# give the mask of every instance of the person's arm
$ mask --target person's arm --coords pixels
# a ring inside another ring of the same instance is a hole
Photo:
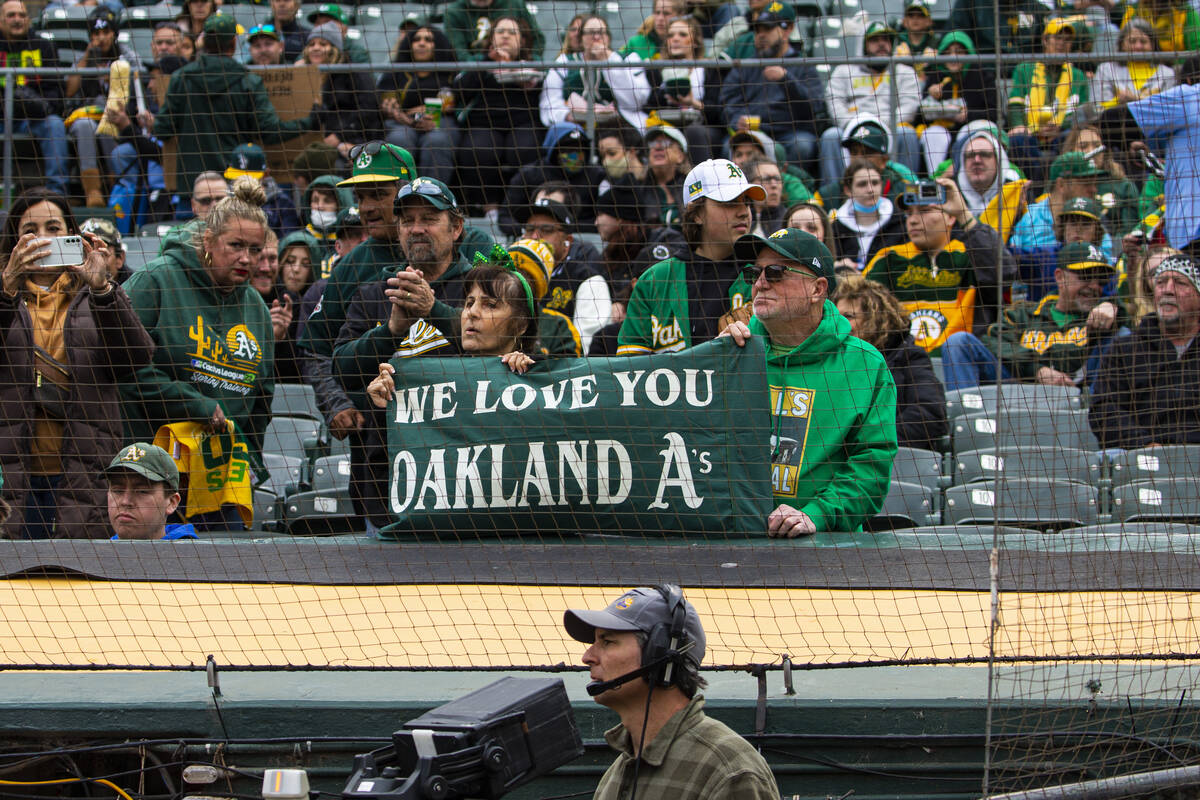
[[[898,448],[896,430],[896,387],[889,371],[881,358],[877,366],[870,404],[849,432],[843,444],[844,462],[829,481],[825,483],[817,494],[799,509],[811,519],[817,531],[855,532],[870,517],[878,513],[888,492],[892,463]],[[870,369],[864,362],[862,369]]]
[[[258,365],[257,380],[257,393],[245,424],[239,426],[250,452],[250,463],[256,467],[262,465],[263,438],[272,415],[271,406],[274,390],[275,354],[275,344],[269,313],[264,304],[259,310],[259,320],[257,326],[259,341],[263,343],[261,360]]]
[[[816,74],[813,68],[806,66],[794,66],[787,69],[787,76],[781,83],[789,109],[789,118],[797,125],[811,124],[815,128],[824,114],[823,90],[818,80],[815,84],[809,78],[809,73]]]
[[[1102,360],[1088,412],[1089,424],[1101,447],[1131,449],[1145,446],[1154,441],[1150,431],[1139,424],[1138,412],[1133,403],[1136,391],[1131,378],[1137,366],[1134,362],[1136,354],[1132,345],[1134,336],[1119,338]]]
[[[729,71],[721,85],[719,101],[724,110],[724,116],[725,124],[732,130],[736,130],[738,121],[741,117],[749,115],[750,111],[745,102],[744,82],[750,77],[747,69],[736,67]]]
[[[564,72],[562,69],[551,69],[546,76],[539,101],[539,114],[542,124],[548,128],[553,125],[565,121],[569,110],[562,96]],[[565,62],[565,56],[558,56],[557,62]]]
[[[1189,118],[1189,112],[1194,115],[1200,93],[1200,85],[1182,85],[1129,104],[1126,108],[1132,116],[1143,137],[1159,135],[1173,135],[1195,123],[1194,119]]]
[[[612,302],[608,283],[602,275],[594,275],[581,283],[576,292],[573,322],[580,335],[582,351],[587,352],[594,335],[611,320]]]
[[[936,449],[939,441],[949,433],[944,387],[935,374],[929,354],[916,345],[902,346],[903,365],[901,369],[892,371],[897,383],[897,411],[896,415],[897,439],[899,443],[908,443],[912,446]]]
[[[155,344],[135,313],[128,297],[121,287],[110,281],[105,290],[98,293],[89,289],[92,312],[103,348],[114,376],[127,379],[137,370],[151,364],[155,351]]]
[[[616,107],[626,109],[637,110],[642,108],[649,98],[651,90],[644,68],[610,68],[605,70],[606,79],[614,96]],[[623,61],[632,62],[641,62],[640,57],[635,54],[631,54]],[[611,59],[620,62],[622,59],[614,53]]]
[[[1007,121],[1009,130],[1025,127],[1027,122],[1027,110],[1028,96],[1030,89],[1028,79],[1031,69],[1028,64],[1019,64],[1014,70],[1011,81],[1012,85],[1009,92],[1007,112]]]
[[[826,106],[834,125],[842,129],[856,112],[852,105],[854,95],[852,89],[849,68],[846,64],[835,67],[830,77],[826,93]]]
[[[347,309],[345,322],[341,327],[333,351],[333,374],[343,388],[349,393],[361,393],[377,374],[379,363],[389,361],[408,334],[408,326],[398,333],[393,333],[389,326],[387,317],[380,319],[379,299],[383,291],[380,284],[371,284],[362,288],[351,301]]]
[[[897,119],[902,122],[913,122],[916,118],[919,110],[921,97],[921,88],[915,69],[906,65],[895,65],[893,73],[897,83],[897,93],[899,106]]]
[[[1016,378],[1027,381],[1035,380],[1040,369],[1049,364],[1043,363],[1036,351],[1020,346],[1020,341],[1030,324],[1029,316],[1017,306],[1004,311],[996,322],[988,326],[986,335],[980,338],[991,352],[995,354],[1005,368]]]

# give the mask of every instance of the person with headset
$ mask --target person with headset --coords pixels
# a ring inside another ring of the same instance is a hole
[[[629,590],[602,611],[568,610],[564,613],[564,626],[571,638],[589,645],[582,658],[592,677],[586,692],[619,715],[622,723],[604,733],[606,740],[619,754],[602,778],[594,794],[595,800],[634,800],[638,798],[737,798],[741,800],[778,800],[780,793],[773,775],[761,754],[735,731],[703,713],[704,699],[697,691],[707,684],[698,671],[705,652],[705,635],[695,608],[686,600],[678,586],[668,584]]]

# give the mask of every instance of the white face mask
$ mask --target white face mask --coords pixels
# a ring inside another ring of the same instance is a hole
[[[316,228],[322,230],[326,230],[330,229],[336,224],[337,212],[333,211],[317,210],[311,212],[311,224]]]

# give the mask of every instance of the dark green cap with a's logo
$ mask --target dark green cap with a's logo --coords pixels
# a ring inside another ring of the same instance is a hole
[[[122,449],[104,471],[107,476],[118,470],[128,470],[141,475],[151,481],[166,483],[172,490],[179,490],[179,475],[177,466],[169,454],[160,447],[142,442],[137,442]]]
[[[766,238],[755,234],[742,235],[735,243],[734,252],[736,261],[740,265],[753,263],[758,257],[759,252],[763,247],[767,247],[788,260],[797,262],[813,272],[814,276],[827,278],[828,290],[832,291],[836,283],[833,258],[828,248],[814,236],[798,228],[785,228],[776,231]]]

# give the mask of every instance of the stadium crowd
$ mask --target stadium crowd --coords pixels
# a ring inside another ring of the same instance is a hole
[[[993,0],[957,0],[948,18],[935,21],[928,0],[907,0],[900,20],[868,19],[853,40],[863,63],[743,65],[739,58],[782,59],[809,54],[796,7],[782,0],[752,0],[746,9],[708,0],[656,0],[636,34],[617,42],[606,16],[585,13],[549,32],[520,0],[453,0],[438,17],[405,20],[386,64],[372,62],[348,8],[325,2],[302,16],[299,0],[270,0],[270,19],[247,28],[214,0],[193,0],[154,25],[144,53],[119,40],[130,13],[118,0],[85,3],[86,50],[69,60],[37,29],[23,0],[0,3],[0,57],[7,66],[110,68],[110,75],[37,73],[17,80],[11,129],[36,141],[45,183],[16,196],[3,225],[0,396],[6,412],[0,444],[9,537],[107,536],[104,472],[124,445],[158,443],[182,465],[171,510],[201,531],[249,523],[249,508],[197,478],[205,445],[244,458],[247,487],[266,477],[264,442],[276,384],[309,384],[330,436],[348,443],[353,511],[368,529],[388,524],[386,426],[378,403],[393,389],[392,357],[499,356],[517,373],[544,357],[675,353],[721,336],[766,340],[771,386],[824,385],[834,404],[809,420],[807,457],[775,442],[773,460],[798,471],[768,525],[777,536],[858,528],[881,507],[896,446],[941,449],[949,432],[944,392],[1001,380],[1081,388],[1092,395],[1090,424],[1102,448],[1200,443],[1200,373],[1191,344],[1200,327],[1194,131],[1189,126],[1200,59],[1141,58],[1200,47],[1200,16],[1185,0],[1075,2],[1056,10],[1033,0],[1015,0],[995,42]],[[277,116],[258,66],[366,64],[375,70],[323,72],[312,113],[295,120]],[[124,263],[124,237],[166,222],[157,257],[135,270]],[[46,266],[53,237],[82,235],[80,262]],[[999,51],[1026,57],[1006,75],[956,58]],[[267,168],[271,148],[304,136],[307,143],[282,176]],[[549,72],[522,67],[548,50],[562,42]],[[711,55],[717,67],[671,66]],[[423,66],[458,61],[469,67],[445,72]]]

